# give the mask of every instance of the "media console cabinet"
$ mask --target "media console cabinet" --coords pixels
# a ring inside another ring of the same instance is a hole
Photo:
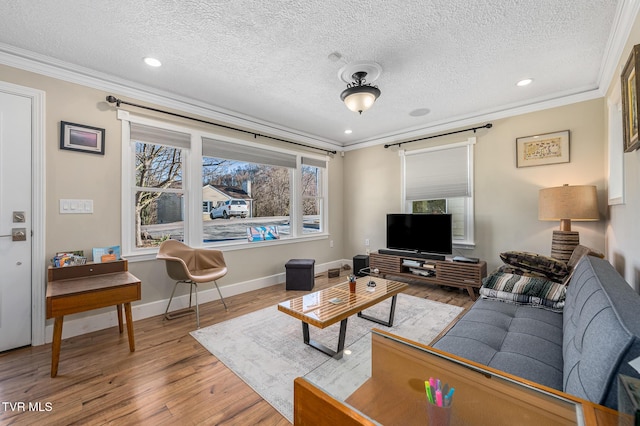
[[[481,287],[483,278],[487,276],[487,264],[483,261],[476,263],[455,262],[450,260],[433,260],[416,257],[391,254],[382,254],[377,252],[370,254],[370,270],[373,271],[377,269],[380,276],[391,275],[398,278],[408,278],[432,284],[462,288],[466,289],[469,295],[474,301],[477,297],[474,290]]]

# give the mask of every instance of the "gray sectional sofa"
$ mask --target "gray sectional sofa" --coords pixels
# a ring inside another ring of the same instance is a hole
[[[479,299],[465,315],[443,336],[432,346],[436,348],[608,407],[617,409],[617,374],[640,377],[628,362],[640,356],[640,297],[624,280],[606,260],[584,255],[575,267],[568,283],[563,312],[557,312],[539,307]]]

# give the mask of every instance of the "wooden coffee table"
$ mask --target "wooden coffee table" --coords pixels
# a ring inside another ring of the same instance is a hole
[[[356,314],[360,317],[389,327],[393,324],[397,294],[405,290],[408,286],[407,284],[376,277],[365,277],[357,279],[355,293],[349,292],[349,283],[345,282],[326,289],[289,300],[279,304],[277,309],[302,321],[303,337],[303,342],[336,359],[341,359],[343,354],[348,317]],[[333,351],[320,343],[310,339],[309,324],[322,329],[334,324],[341,321],[337,351]],[[361,313],[364,310],[390,297],[392,298],[390,313],[388,321],[374,318]]]

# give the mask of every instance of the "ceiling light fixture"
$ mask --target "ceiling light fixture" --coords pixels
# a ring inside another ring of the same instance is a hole
[[[381,91],[376,86],[372,86],[366,82],[365,77],[367,76],[367,72],[363,71],[359,71],[352,74],[353,82],[347,84],[347,88],[341,93],[340,98],[351,111],[361,113],[369,109],[380,95]]]
[[[517,86],[521,87],[526,86],[532,83],[534,79],[528,78],[521,80],[516,83]]]
[[[352,130],[351,129],[347,129],[343,132],[346,134],[352,134]]]
[[[145,63],[150,66],[155,67],[159,67],[162,65],[160,61],[157,59],[150,57],[145,57],[144,60]]]

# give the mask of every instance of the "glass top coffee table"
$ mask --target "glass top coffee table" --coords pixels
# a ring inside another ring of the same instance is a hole
[[[393,323],[397,294],[405,290],[408,286],[407,284],[375,277],[368,276],[357,279],[355,292],[350,292],[349,283],[345,282],[329,288],[289,300],[278,304],[278,310],[302,321],[303,337],[304,343],[336,359],[341,359],[343,354],[348,318],[355,314],[362,318],[390,327]],[[310,338],[309,324],[322,329],[340,321],[340,329],[337,350],[333,350]],[[384,320],[364,315],[362,311],[390,297],[392,298],[389,319]]]

